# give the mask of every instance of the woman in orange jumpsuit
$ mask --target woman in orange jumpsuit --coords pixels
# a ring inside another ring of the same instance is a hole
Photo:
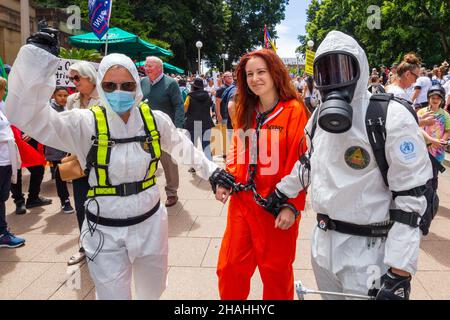
[[[300,193],[298,197],[287,202],[295,208],[283,208],[276,217],[257,203],[274,191],[276,185],[284,176],[288,175],[306,147],[304,140],[304,128],[308,119],[308,113],[303,103],[299,101],[287,70],[279,57],[271,50],[263,49],[247,54],[242,57],[237,69],[237,99],[234,123],[233,143],[227,158],[227,171],[234,175],[238,184],[242,187],[231,195],[228,213],[227,225],[220,249],[217,271],[221,299],[247,299],[250,289],[250,280],[257,266],[264,286],[263,299],[294,299],[294,286],[293,263],[295,259],[296,243],[300,218],[298,214],[305,207],[305,192]],[[217,199],[225,203],[230,195],[230,191],[219,188],[216,194]]]

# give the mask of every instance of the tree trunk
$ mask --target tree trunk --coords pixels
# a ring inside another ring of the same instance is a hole
[[[448,41],[446,37],[446,33],[443,30],[439,29],[438,32],[440,37],[440,41],[444,51],[445,55],[448,56],[450,55],[450,47]]]

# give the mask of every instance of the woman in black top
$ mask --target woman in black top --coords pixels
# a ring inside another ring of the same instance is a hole
[[[211,129],[214,125],[211,115],[211,109],[212,101],[207,91],[204,90],[203,80],[199,78],[196,78],[191,87],[191,91],[185,101],[185,123],[184,128],[189,131],[191,140],[195,146],[199,137],[201,139],[203,151],[208,159],[211,160],[212,158],[210,147]],[[189,172],[196,172],[192,167]]]

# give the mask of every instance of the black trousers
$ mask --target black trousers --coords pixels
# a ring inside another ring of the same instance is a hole
[[[83,177],[72,181],[74,198],[76,214],[80,232],[85,218],[85,211],[84,204],[87,199],[87,194],[90,188],[88,181],[88,177]]]
[[[30,181],[28,193],[28,199],[37,199],[39,196],[41,184],[44,176],[45,168],[44,166],[34,166],[27,168],[30,173]],[[11,190],[13,199],[16,204],[23,203],[25,202],[24,195],[22,192],[22,170],[19,168],[17,176],[17,184],[11,184]]]
[[[57,164],[62,163],[59,161],[52,161],[52,167],[51,169],[54,176],[57,192],[57,193],[62,205],[68,198],[69,200],[69,194],[66,182],[61,180],[60,174],[58,168]]]
[[[11,182],[12,169],[11,164],[7,166],[0,166],[0,234],[3,234],[7,230],[6,215],[6,202],[9,197],[10,188]]]

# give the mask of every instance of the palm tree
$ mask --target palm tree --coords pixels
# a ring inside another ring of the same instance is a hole
[[[60,57],[63,58],[68,59],[81,60],[95,62],[99,62],[102,58],[103,57],[97,50],[93,49],[89,50],[80,48],[79,49],[73,48],[71,49],[61,48],[60,53]]]

